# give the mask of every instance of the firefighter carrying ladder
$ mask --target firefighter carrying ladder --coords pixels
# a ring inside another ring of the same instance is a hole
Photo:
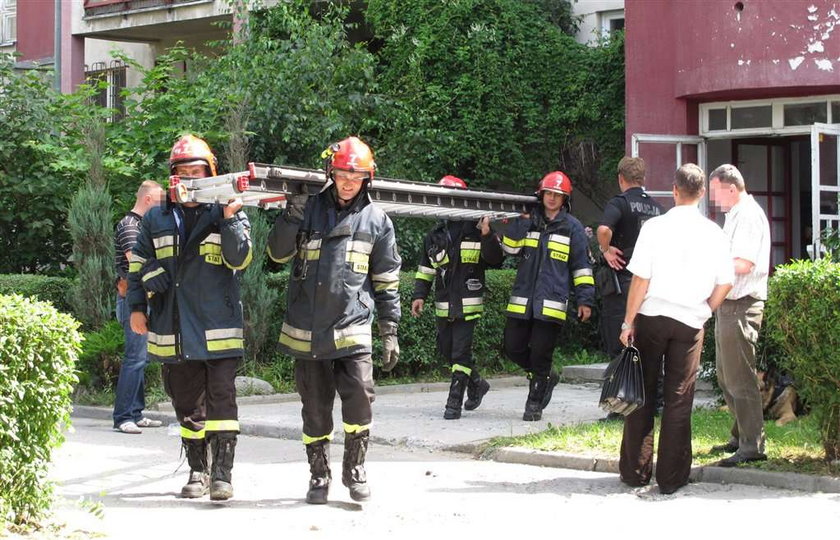
[[[428,183],[375,177],[368,189],[371,200],[391,216],[433,218],[452,220],[478,220],[486,215],[496,220],[514,217],[530,212],[538,203],[536,196],[471,189],[458,189]],[[326,175],[323,170],[250,163],[247,171],[197,179],[181,179],[177,176],[170,177],[170,197],[178,203],[213,203],[226,204],[230,199],[241,198],[245,206],[254,206],[268,209],[285,207],[286,196],[298,194],[315,195],[323,189]]]

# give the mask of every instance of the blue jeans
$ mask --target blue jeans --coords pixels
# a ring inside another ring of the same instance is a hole
[[[139,421],[142,417],[142,412],[145,407],[144,372],[147,362],[147,337],[133,332],[130,327],[130,309],[125,299],[117,296],[116,309],[117,318],[123,328],[125,340],[124,355],[116,390],[113,418],[115,428],[127,421]]]

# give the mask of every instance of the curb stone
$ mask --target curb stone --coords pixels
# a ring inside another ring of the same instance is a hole
[[[451,383],[447,381],[440,382],[430,382],[375,386],[375,395],[386,395],[400,393],[410,394],[448,391]],[[237,404],[242,405],[266,404],[296,402],[301,399],[297,393],[242,396],[237,398]],[[495,378],[488,378],[492,388],[526,387],[528,383],[524,376],[507,376]],[[174,410],[169,401],[155,403],[145,411],[163,411],[170,412]]]
[[[730,484],[741,484],[819,493],[840,493],[840,477],[820,476],[797,473],[765,471],[756,469],[726,468],[708,465],[693,467],[690,474],[690,481],[695,482]],[[618,459],[582,456],[557,452],[549,452],[517,447],[489,448],[478,454],[478,458],[507,463],[523,464],[619,474]]]

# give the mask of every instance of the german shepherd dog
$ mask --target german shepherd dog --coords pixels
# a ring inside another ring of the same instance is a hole
[[[796,391],[793,380],[790,376],[781,374],[771,367],[768,371],[758,371],[760,391],[762,398],[764,417],[768,420],[775,420],[776,426],[782,426],[794,420],[805,412],[804,407]]]

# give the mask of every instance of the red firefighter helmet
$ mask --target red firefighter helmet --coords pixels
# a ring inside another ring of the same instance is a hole
[[[326,166],[327,177],[331,179],[332,171],[336,169],[354,172],[363,171],[369,174],[368,181],[373,179],[376,166],[374,161],[373,154],[369,146],[356,137],[352,136],[333,144],[322,153],[322,157],[328,160]]]
[[[568,198],[572,192],[572,185],[571,181],[566,174],[560,171],[556,171],[546,174],[540,182],[537,191],[537,195],[539,195],[544,191],[550,191],[564,195]]]
[[[455,188],[463,189],[467,189],[467,185],[465,181],[455,176],[451,175],[446,175],[439,180],[438,185]]]
[[[204,164],[208,169],[210,176],[216,176],[216,158],[215,156],[205,141],[191,134],[187,134],[178,139],[172,148],[169,160],[170,167],[170,171],[174,173],[176,165],[183,165]]]

